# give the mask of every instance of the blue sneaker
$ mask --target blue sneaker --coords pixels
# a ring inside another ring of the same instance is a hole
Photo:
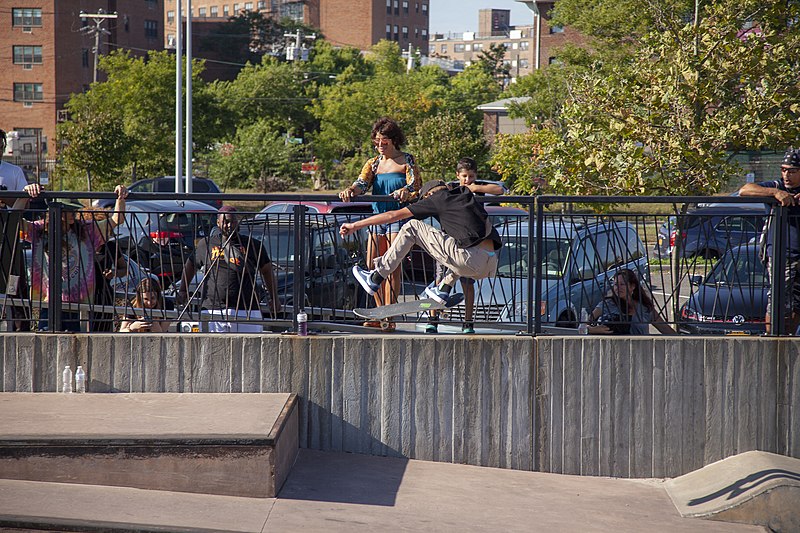
[[[474,334],[475,332],[474,326],[472,322],[464,322],[462,328],[462,334]]]
[[[372,281],[372,277],[373,271],[362,269],[357,265],[352,267],[352,273],[355,278],[368,294],[373,295],[379,290],[381,284],[377,284]]]
[[[450,300],[450,292],[441,290],[432,284],[425,289],[425,295],[429,298],[441,304],[446,306]]]

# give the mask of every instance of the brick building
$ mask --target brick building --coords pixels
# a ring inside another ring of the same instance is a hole
[[[404,51],[410,44],[424,51],[428,45],[429,11],[429,0],[267,0],[248,2],[234,2],[227,0],[192,0],[192,20],[200,22],[223,21],[243,11],[256,11],[266,13],[276,18],[288,17],[319,29],[328,41],[337,46],[349,45],[364,50],[384,39],[395,40]],[[165,43],[168,48],[174,46],[176,4],[178,0],[165,0],[165,12],[166,20]],[[185,18],[186,0],[182,0],[182,13]]]
[[[478,14],[479,20],[478,31],[454,35],[435,34],[431,36],[428,49],[430,56],[448,59],[455,62],[456,67],[462,68],[477,60],[481,52],[496,44],[506,45],[505,63],[509,66],[512,79],[528,74],[536,69],[545,67],[555,60],[556,51],[567,43],[585,44],[586,38],[574,30],[551,24],[549,12],[556,2],[527,1],[528,6],[532,9],[532,24],[514,26],[510,25],[510,10],[498,9],[481,9]]]
[[[20,0],[0,9],[0,26],[7,28],[0,37],[0,129],[18,132],[19,137],[27,141],[20,144],[20,153],[9,159],[30,167],[39,164],[45,159],[54,157],[57,121],[64,116],[62,111],[71,94],[85,91],[92,82],[94,62],[94,37],[88,29],[95,26],[91,20],[81,19],[80,13],[117,12],[118,18],[104,20],[102,27],[110,33],[100,35],[100,54],[118,48],[132,49],[137,54],[149,49],[163,49],[163,0],[134,0],[123,2],[112,0]]]

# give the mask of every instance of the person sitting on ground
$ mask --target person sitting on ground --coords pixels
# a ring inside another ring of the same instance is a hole
[[[172,305],[164,300],[161,286],[157,280],[148,277],[142,279],[137,286],[135,296],[131,302],[132,312],[123,319],[120,324],[119,332],[137,332],[160,333],[168,331],[171,323],[169,320],[156,319],[155,315],[160,311],[172,309]]]
[[[496,229],[490,223],[487,212],[467,187],[448,188],[442,180],[434,180],[425,183],[420,191],[420,200],[414,204],[400,209],[379,214],[341,226],[340,234],[344,237],[362,228],[412,218],[403,227],[385,254],[374,259],[374,270],[364,270],[357,265],[353,267],[353,274],[365,291],[372,295],[378,291],[384,278],[396,269],[415,244],[419,246],[447,268],[441,283],[434,282],[425,289],[426,296],[443,305],[450,303],[450,294],[457,280],[462,276],[477,279],[493,276],[496,272],[498,259],[496,253],[503,244]],[[437,219],[441,225],[441,231],[421,221],[429,217]]]
[[[640,284],[637,274],[629,269],[621,269],[615,274],[610,293],[598,304],[589,317],[589,334],[616,334],[647,335],[651,324],[660,332],[665,334],[676,333],[674,329],[668,325],[655,307],[651,298]]]
[[[456,166],[456,174],[457,180],[447,183],[448,188],[455,188],[461,186],[469,188],[476,196],[493,195],[504,195],[508,190],[501,184],[477,180],[477,164],[474,159],[466,157],[459,160]],[[474,315],[475,279],[461,276],[460,281],[464,294],[464,316],[465,320],[462,326],[462,334],[475,334],[473,319]],[[438,333],[439,311],[432,311],[428,322],[425,328],[426,333]],[[435,279],[438,284],[444,276],[445,269],[443,265],[437,261]]]

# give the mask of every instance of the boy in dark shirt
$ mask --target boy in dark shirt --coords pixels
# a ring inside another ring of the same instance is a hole
[[[445,275],[438,286],[433,284],[424,290],[427,296],[444,305],[450,301],[450,293],[457,280],[461,277],[480,279],[494,275],[497,268],[497,250],[503,245],[499,235],[491,224],[483,206],[475,200],[474,194],[466,187],[451,189],[440,179],[425,183],[420,191],[420,201],[401,209],[378,214],[352,223],[346,223],[341,226],[340,235],[347,236],[365,227],[412,218],[403,227],[385,254],[375,259],[374,270],[364,270],[357,266],[353,267],[354,276],[369,294],[377,292],[383,279],[396,269],[414,245],[418,245],[446,267]],[[441,225],[441,231],[421,221],[429,217],[435,217]]]
[[[466,157],[459,160],[456,167],[456,181],[452,181],[447,184],[449,188],[453,189],[461,186],[469,188],[476,196],[493,195],[504,195],[508,190],[500,184],[477,180],[477,164],[474,159]],[[462,326],[462,334],[475,334],[473,322],[475,294],[475,279],[467,277],[461,277],[460,282],[464,292],[465,311],[464,315],[465,321]],[[425,333],[437,333],[439,312],[433,311],[425,328]],[[444,276],[445,268],[442,263],[436,263],[435,281],[440,282]]]

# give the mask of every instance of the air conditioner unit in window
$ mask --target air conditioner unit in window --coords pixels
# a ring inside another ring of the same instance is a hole
[[[27,33],[32,33],[32,27],[22,27],[22,32]]]
[[[27,108],[31,108],[33,107],[33,103],[31,102],[23,102],[23,107]]]
[[[22,66],[23,70],[32,70],[32,64],[23,64]]]

